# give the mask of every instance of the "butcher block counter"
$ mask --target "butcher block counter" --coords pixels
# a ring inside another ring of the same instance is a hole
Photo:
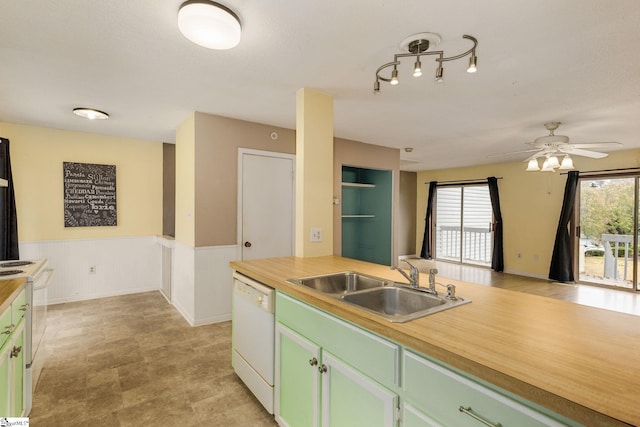
[[[288,283],[286,279],[346,271],[353,271],[406,283],[400,274],[386,266],[333,256],[304,258],[289,257],[230,262],[231,268],[330,313],[464,371],[588,426],[640,425],[640,317],[533,295],[438,277],[440,283],[456,285],[456,295],[472,299],[471,303],[405,323],[393,323],[329,296],[301,286]],[[427,286],[428,276],[420,275],[421,286]]]
[[[20,279],[0,280],[0,313],[4,312],[5,309],[8,308],[15,298],[24,287],[25,279],[21,278]]]

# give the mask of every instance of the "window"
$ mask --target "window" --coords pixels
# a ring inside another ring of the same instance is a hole
[[[638,262],[637,251],[633,249],[638,247],[638,199],[639,177],[631,175],[615,176],[591,176],[581,177],[579,182],[578,227],[577,251],[578,277],[580,282],[616,287],[621,289],[639,290],[638,277]]]
[[[436,191],[435,222],[435,259],[445,260],[477,265],[490,266],[492,254],[492,229],[493,217],[488,185],[447,186],[439,186]]]

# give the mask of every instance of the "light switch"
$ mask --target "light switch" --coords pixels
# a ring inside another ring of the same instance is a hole
[[[322,229],[320,228],[311,228],[311,241],[314,242],[321,242],[322,240]]]

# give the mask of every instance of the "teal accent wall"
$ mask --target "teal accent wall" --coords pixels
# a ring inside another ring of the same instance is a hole
[[[342,256],[391,266],[392,250],[392,171],[342,166],[342,183],[372,184],[372,187],[358,187],[342,186]]]

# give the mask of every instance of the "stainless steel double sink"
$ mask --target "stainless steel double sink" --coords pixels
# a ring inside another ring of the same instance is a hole
[[[458,297],[448,298],[444,295],[436,294],[427,292],[425,288],[412,288],[407,285],[392,281],[351,271],[291,279],[287,282],[306,287],[359,307],[393,322],[402,323],[471,302],[469,299]]]

